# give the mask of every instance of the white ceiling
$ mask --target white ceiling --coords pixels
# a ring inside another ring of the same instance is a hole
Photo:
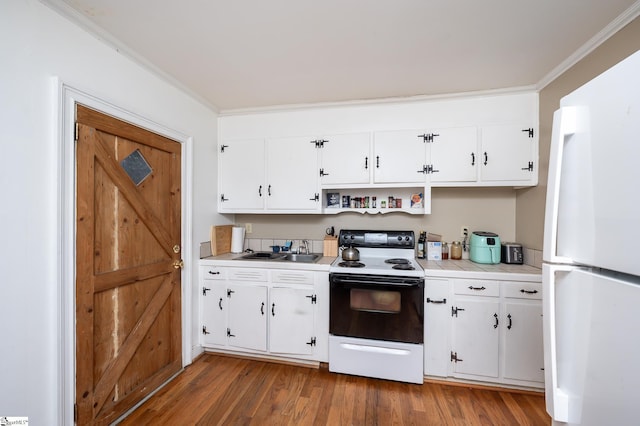
[[[221,111],[279,105],[362,100],[444,94],[539,85],[566,67],[638,14],[640,1],[630,0],[261,0],[42,0],[120,49],[154,69]]]

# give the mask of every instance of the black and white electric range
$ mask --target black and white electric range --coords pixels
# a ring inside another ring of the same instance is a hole
[[[424,270],[415,260],[415,237],[413,231],[388,231],[342,230],[339,235],[340,247],[357,247],[360,256],[358,261],[343,261],[340,255],[330,266],[330,311],[329,370],[334,372],[423,384],[424,302]]]

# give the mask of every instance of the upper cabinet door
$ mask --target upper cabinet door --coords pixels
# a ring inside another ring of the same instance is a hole
[[[264,186],[265,176],[265,147],[263,139],[246,139],[242,140],[224,141],[218,148],[219,162],[219,193],[218,204],[220,212],[232,211],[255,210],[264,209],[265,190]]]
[[[534,156],[534,149],[536,145],[537,135],[532,127],[528,125],[510,125],[483,126],[481,130],[481,148],[479,153],[480,159],[480,179],[484,182],[518,181],[530,182],[535,178],[537,184],[537,160]]]
[[[478,159],[477,155],[478,137],[478,132],[477,127],[465,127],[438,129],[432,132],[432,141],[427,145],[430,150],[430,161],[432,168],[431,180],[432,184],[447,182],[455,183],[474,182],[477,180],[477,169]]]
[[[371,154],[370,149],[371,133],[355,133],[353,134],[328,135],[321,138],[323,145],[321,149],[321,185],[327,185],[366,184],[370,182],[371,162]]]
[[[289,138],[275,138],[267,140],[267,173],[266,188],[267,192],[266,205],[267,210],[320,211],[318,151],[312,137],[291,137]]]
[[[394,184],[399,183],[424,185],[426,181],[426,143],[419,130],[406,130],[402,131],[378,132],[374,134],[374,151],[372,168],[374,166],[374,183],[383,183]]]

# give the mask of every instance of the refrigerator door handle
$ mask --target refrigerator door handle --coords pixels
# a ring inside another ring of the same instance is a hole
[[[556,327],[556,309],[555,276],[556,272],[568,272],[575,269],[567,265],[551,265],[544,263],[543,268],[543,329],[544,345],[545,349],[544,354],[545,387],[546,393],[545,395],[547,411],[554,420],[561,422],[569,422],[569,395],[559,387],[558,378]]]
[[[571,259],[561,257],[557,255],[558,218],[559,206],[560,185],[562,177],[561,171],[564,147],[567,137],[577,132],[578,114],[578,107],[563,107],[554,112],[552,132],[551,148],[546,200],[543,251],[543,260],[548,262],[557,263],[571,263]]]

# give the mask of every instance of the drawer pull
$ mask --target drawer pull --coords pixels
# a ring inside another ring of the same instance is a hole
[[[535,294],[539,292],[536,290],[529,290],[521,289],[520,291],[521,293],[530,294]]]
[[[440,304],[446,304],[446,298],[445,298],[441,300],[433,300],[429,298],[427,298],[427,303]]]
[[[484,286],[480,287],[476,287],[471,286],[467,287],[471,290],[480,291],[487,289]]]
[[[220,273],[219,271],[213,272],[214,271],[209,271],[207,272],[211,275],[219,275]]]

